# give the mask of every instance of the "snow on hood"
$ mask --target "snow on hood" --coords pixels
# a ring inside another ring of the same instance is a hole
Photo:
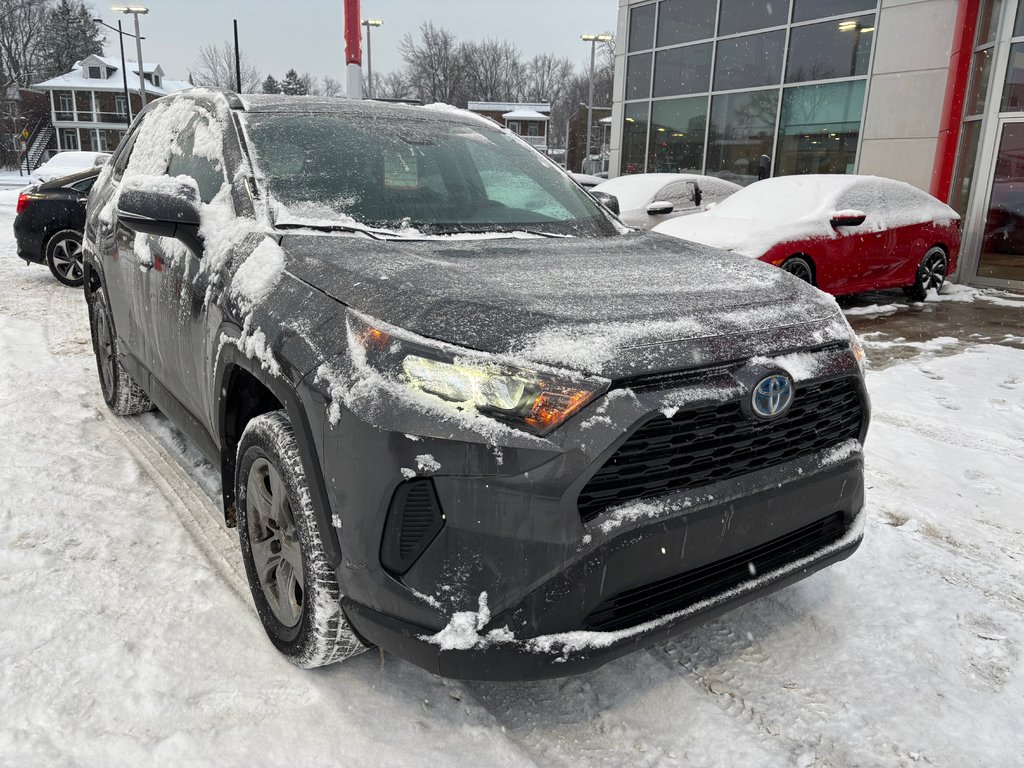
[[[845,175],[798,175],[763,180],[741,190],[706,212],[662,222],[654,231],[682,239],[726,249],[752,257],[760,257],[778,243],[815,238],[835,239],[841,236],[830,224],[832,214],[839,211],[867,213],[864,223],[856,228],[856,232],[874,232],[931,221],[946,223],[958,220],[960,216],[947,205],[907,183],[873,176]]]
[[[537,365],[553,365],[614,378],[706,363],[716,353],[692,349],[730,335],[749,345],[737,354],[753,355],[797,347],[849,337],[848,327],[833,299],[780,270],[716,250],[645,233],[605,238],[439,242],[371,241],[361,237],[295,233],[283,237],[289,273],[364,314],[428,338]],[[778,329],[814,326],[786,340]]]

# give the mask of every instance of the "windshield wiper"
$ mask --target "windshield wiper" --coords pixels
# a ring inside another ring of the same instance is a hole
[[[274,225],[279,229],[310,229],[328,232],[343,232],[364,234],[376,240],[393,239],[401,239],[400,235],[387,230],[379,230],[363,227],[357,225],[314,223],[280,222]]]
[[[471,235],[506,235],[511,237],[516,234],[527,234],[540,237],[564,239],[573,237],[572,235],[552,233],[543,231],[520,228],[509,230],[452,228],[444,230],[428,230],[425,234],[429,236],[448,236],[464,234]]]

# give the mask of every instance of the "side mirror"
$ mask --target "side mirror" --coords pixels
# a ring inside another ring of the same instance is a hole
[[[647,208],[647,215],[663,215],[672,213],[674,209],[673,203],[666,201],[653,201]]]
[[[195,250],[198,240],[200,194],[196,182],[188,177],[148,176],[141,175],[125,179],[120,195],[117,208],[118,219],[128,228],[136,232],[180,239]]]
[[[695,182],[690,182],[692,193],[691,198],[695,208],[700,208],[702,201],[702,192],[699,185]]]
[[[618,216],[621,213],[619,201],[614,195],[606,192],[594,190],[588,191],[592,197],[614,214]]]
[[[865,222],[867,214],[862,211],[854,210],[833,211],[830,220],[832,228],[859,226]]]

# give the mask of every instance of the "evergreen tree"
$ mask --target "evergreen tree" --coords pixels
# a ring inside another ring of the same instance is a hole
[[[49,11],[41,43],[41,64],[45,77],[51,77],[68,72],[79,61],[92,54],[103,55],[103,39],[89,9],[82,0],[62,0]]]
[[[287,95],[293,96],[300,95],[307,95],[307,90],[306,85],[295,69],[289,69],[281,83],[281,92]]]
[[[262,93],[267,94],[277,94],[281,93],[281,87],[277,80],[272,75],[268,75],[262,85]]]

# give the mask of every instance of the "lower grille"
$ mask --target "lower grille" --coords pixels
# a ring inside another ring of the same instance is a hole
[[[793,407],[782,417],[771,422],[756,422],[746,416],[736,401],[679,411],[671,419],[660,415],[639,428],[585,486],[578,497],[578,510],[584,522],[588,522],[610,507],[627,502],[699,487],[777,465],[819,451],[860,436],[864,414],[855,379],[843,378],[835,380],[797,386]]]
[[[603,602],[588,615],[584,622],[585,629],[597,631],[614,631],[634,626],[683,609],[754,579],[756,575],[770,572],[809,555],[839,540],[847,531],[844,514],[839,512],[759,546],[696,569],[621,593]]]

